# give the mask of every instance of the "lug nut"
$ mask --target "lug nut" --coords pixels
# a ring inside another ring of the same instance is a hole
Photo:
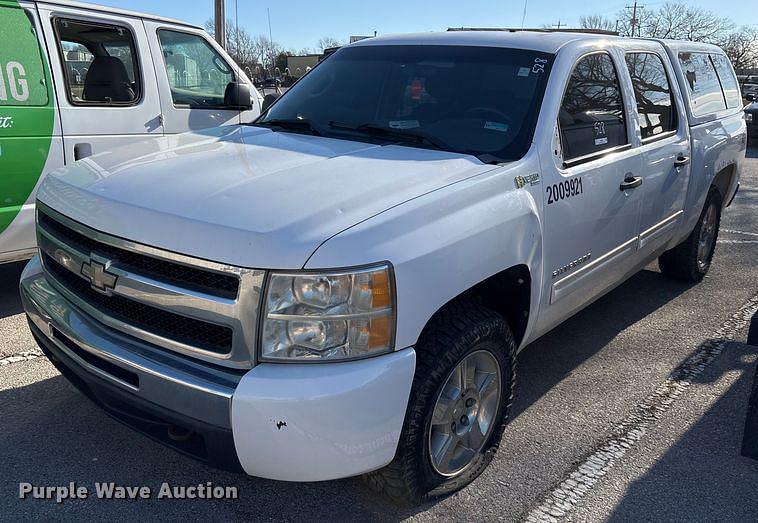
[[[451,425],[451,428],[454,432],[456,429],[456,424],[454,421]]]
[[[469,398],[466,402],[466,407],[470,408],[471,407],[475,404],[475,400],[473,398]]]
[[[461,416],[460,423],[465,426],[468,425],[468,418],[465,416]]]

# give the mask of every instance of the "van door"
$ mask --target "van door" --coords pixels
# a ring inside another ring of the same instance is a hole
[[[652,51],[626,52],[625,60],[633,88],[637,110],[641,144],[638,150],[645,168],[640,173],[643,179],[641,210],[639,232],[639,256],[645,258],[666,246],[673,236],[681,222],[690,174],[690,143],[687,123],[680,96],[671,89],[674,84],[671,68],[664,65],[663,55]]]
[[[56,113],[55,95],[46,53],[41,41],[39,22],[33,2],[0,1],[0,112],[0,262],[22,259],[32,254],[35,245],[34,222],[34,195],[43,173],[61,166],[63,162],[60,122]]]
[[[577,60],[569,76],[558,114],[558,125],[553,144],[541,156],[544,193],[544,234],[543,239],[546,297],[540,329],[549,329],[625,278],[633,266],[633,255],[636,249],[636,234],[641,199],[639,158],[630,143],[628,119],[618,73],[619,67],[609,52],[602,51],[584,55]]]
[[[61,73],[63,81],[56,84],[61,116],[67,162],[136,142],[162,136],[163,130],[154,68],[145,32],[141,19],[122,15],[114,16],[90,10],[57,6],[39,8],[53,68]]]
[[[178,133],[240,123],[240,111],[224,104],[225,92],[228,84],[237,80],[239,76],[235,66],[225,58],[217,44],[210,39],[204,31],[188,27],[171,26],[147,20],[145,25],[156,66],[166,133]]]

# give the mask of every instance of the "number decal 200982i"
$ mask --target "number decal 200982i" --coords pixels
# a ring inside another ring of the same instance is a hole
[[[582,181],[582,177],[566,180],[560,183],[546,186],[546,190],[548,195],[548,204],[554,203],[558,201],[578,195],[583,193]]]

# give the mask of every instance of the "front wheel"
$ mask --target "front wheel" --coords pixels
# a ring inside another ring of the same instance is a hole
[[[710,268],[715,250],[720,224],[722,201],[721,195],[715,187],[711,187],[698,223],[688,238],[676,247],[662,254],[659,258],[659,268],[663,274],[685,281],[694,282],[701,281]]]
[[[469,484],[486,468],[494,456],[506,422],[514,385],[514,365],[516,345],[508,325],[501,315],[471,302],[448,305],[425,331],[416,347],[417,365],[404,424],[395,458],[388,466],[367,476],[369,485],[398,502],[411,504],[453,492]]]

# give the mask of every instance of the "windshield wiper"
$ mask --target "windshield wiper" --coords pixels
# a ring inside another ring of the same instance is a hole
[[[438,138],[422,131],[407,129],[397,129],[386,127],[371,123],[360,124],[358,125],[334,121],[330,121],[328,124],[330,128],[339,129],[344,129],[353,131],[364,132],[368,134],[383,136],[406,142],[414,142],[420,144],[425,144],[439,150],[454,151],[454,149]]]
[[[252,125],[259,126],[276,127],[288,130],[294,130],[307,131],[316,136],[323,136],[323,132],[309,120],[304,118],[297,118],[293,119],[275,119],[253,122]]]

